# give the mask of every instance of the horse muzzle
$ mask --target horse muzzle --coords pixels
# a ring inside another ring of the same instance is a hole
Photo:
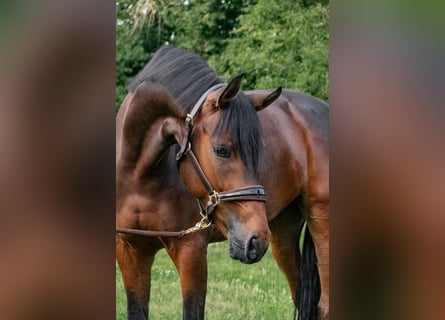
[[[264,255],[267,250],[268,246],[268,239],[260,239],[258,236],[254,235],[243,241],[234,236],[229,233],[229,238],[228,236],[229,244],[229,252],[232,259],[238,260],[246,264],[251,264],[260,261]]]

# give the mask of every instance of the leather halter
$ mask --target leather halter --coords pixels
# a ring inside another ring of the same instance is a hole
[[[208,200],[204,207],[198,197],[197,199],[198,205],[202,219],[193,226],[187,229],[179,231],[160,231],[144,230],[121,228],[116,228],[116,233],[135,235],[162,237],[173,237],[180,238],[207,228],[212,224],[212,215],[219,203],[226,201],[266,201],[266,193],[264,187],[260,185],[256,185],[248,186],[228,191],[218,192],[214,189],[212,185],[203,171],[195,155],[191,149],[191,142],[194,118],[201,109],[202,105],[209,93],[227,84],[217,84],[206,91],[200,98],[194,106],[190,113],[186,115],[185,124],[185,134],[179,151],[176,156],[177,164],[187,155],[192,164],[201,181],[205,187],[208,193]]]
[[[217,89],[228,84],[222,83],[211,87],[203,94],[186,117],[185,122],[185,131],[183,140],[179,151],[176,156],[178,163],[187,155],[203,185],[208,193],[208,199],[204,207],[198,197],[197,201],[203,220],[207,221],[211,223],[213,213],[220,202],[239,201],[259,201],[266,202],[266,192],[263,186],[259,185],[253,185],[231,190],[229,191],[217,192],[208,179],[191,148],[192,136],[194,117],[200,112],[203,103],[209,94]]]

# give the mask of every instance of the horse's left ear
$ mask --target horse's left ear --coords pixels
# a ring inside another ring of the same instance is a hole
[[[282,87],[279,87],[272,92],[273,93],[267,94],[268,93],[262,94],[248,95],[248,97],[251,101],[257,111],[259,111],[265,108],[274,102],[280,95],[282,91]]]
[[[221,107],[228,102],[234,98],[235,98],[238,93],[240,89],[241,82],[244,75],[244,73],[242,73],[232,79],[223,91],[219,96],[217,100],[217,107]]]

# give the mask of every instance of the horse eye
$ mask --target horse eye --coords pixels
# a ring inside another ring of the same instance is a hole
[[[214,146],[213,149],[214,154],[219,157],[229,158],[231,156],[231,152],[229,148],[227,146],[221,145],[217,145],[219,146]]]

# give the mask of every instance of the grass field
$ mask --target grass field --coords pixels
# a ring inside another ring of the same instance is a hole
[[[239,319],[258,320],[292,319],[294,310],[287,282],[284,276],[278,268],[269,249],[263,259],[258,263],[251,265],[245,265],[230,258],[228,254],[228,245],[226,241],[221,243],[210,244],[208,250],[208,284],[205,315],[206,320],[235,320]],[[152,283],[150,309],[150,320],[182,319],[182,301],[178,274],[166,252],[163,250],[157,254],[152,271]],[[126,320],[126,298],[119,269],[116,265],[116,320]]]

